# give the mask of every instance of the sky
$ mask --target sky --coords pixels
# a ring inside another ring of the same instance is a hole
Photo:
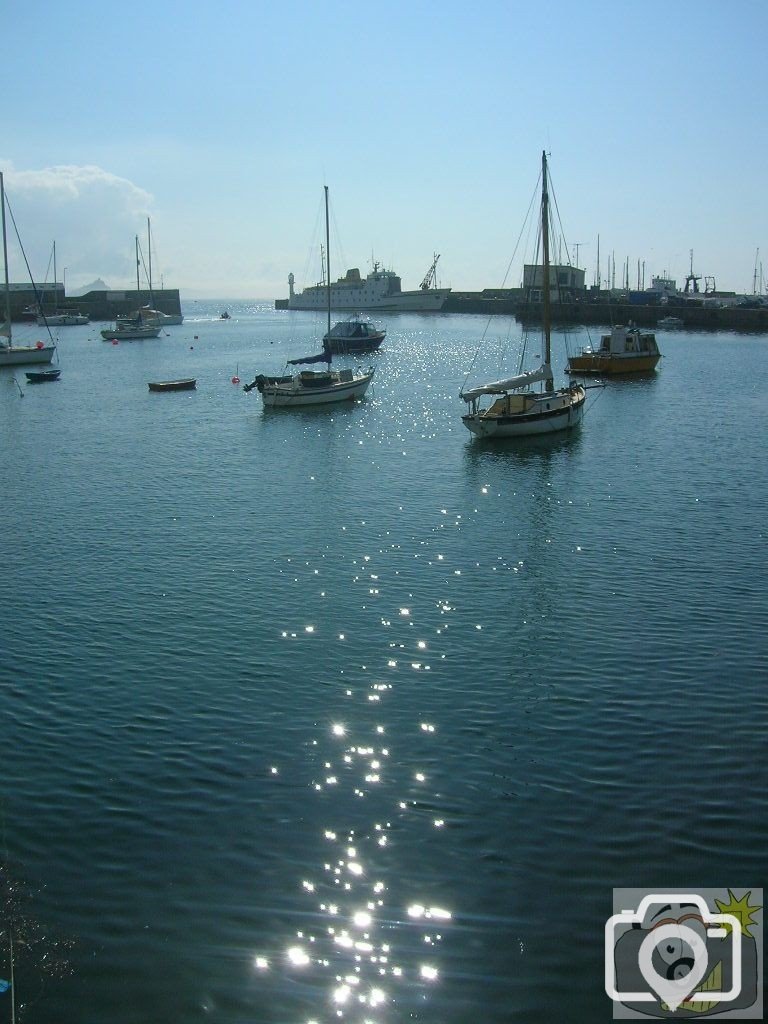
[[[437,252],[439,284],[463,291],[502,286],[538,178],[542,150],[546,150],[567,246],[593,283],[599,238],[603,282],[611,253],[620,271],[628,259],[632,284],[666,272],[682,285],[690,267],[725,291],[751,292],[763,257],[768,277],[768,138],[766,133],[768,5],[764,0],[635,0],[424,2],[275,2],[227,0],[104,2],[17,0],[4,7],[0,171],[34,277],[51,281],[51,243],[56,242],[58,279],[71,291],[100,277],[113,289],[135,285],[135,237],[148,263],[147,218],[151,222],[153,283],[178,288],[183,298],[273,298],[287,295],[287,273],[294,272],[297,289],[319,280],[323,185],[330,186],[332,277],[355,265],[366,274],[374,258],[399,274],[404,288],[417,288]],[[28,280],[11,226],[9,260],[11,281]],[[520,284],[522,259],[506,282]]]

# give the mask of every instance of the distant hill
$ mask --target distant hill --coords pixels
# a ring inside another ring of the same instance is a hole
[[[81,288],[70,291],[68,294],[74,297],[82,296],[91,291],[100,291],[109,290],[109,286],[102,280],[99,278],[91,283]]]

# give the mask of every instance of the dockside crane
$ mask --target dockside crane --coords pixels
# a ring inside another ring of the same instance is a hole
[[[433,287],[437,288],[436,267],[441,254],[434,254],[433,261],[428,271],[420,285],[420,289],[426,291]]]

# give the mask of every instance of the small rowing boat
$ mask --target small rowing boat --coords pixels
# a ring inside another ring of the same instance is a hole
[[[58,381],[61,371],[60,369],[48,369],[50,370],[26,371],[26,376],[29,383],[40,383],[48,381]]]
[[[187,390],[191,390],[196,388],[196,379],[182,379],[169,381],[149,382],[148,385],[150,391],[157,392]]]

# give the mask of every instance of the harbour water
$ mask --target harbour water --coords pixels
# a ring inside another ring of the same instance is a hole
[[[31,387],[21,371],[0,370],[3,469],[1,714],[3,747],[1,977],[8,978],[7,926],[13,925],[18,1024],[377,1022],[592,1024],[612,1017],[603,988],[603,931],[614,887],[760,886],[765,868],[768,606],[766,542],[768,337],[659,331],[660,372],[591,391],[584,425],[576,433],[536,442],[479,443],[462,427],[459,392],[486,321],[472,316],[390,316],[374,385],[363,403],[335,409],[267,412],[231,378],[281,370],[285,357],[314,352],[323,320],[258,304],[219,305],[186,303],[186,321],[152,342],[103,343],[96,325],[60,330],[60,382]],[[492,324],[473,380],[498,371],[507,321]],[[152,395],[148,381],[196,376],[197,391]],[[566,362],[558,333],[553,363]]]

